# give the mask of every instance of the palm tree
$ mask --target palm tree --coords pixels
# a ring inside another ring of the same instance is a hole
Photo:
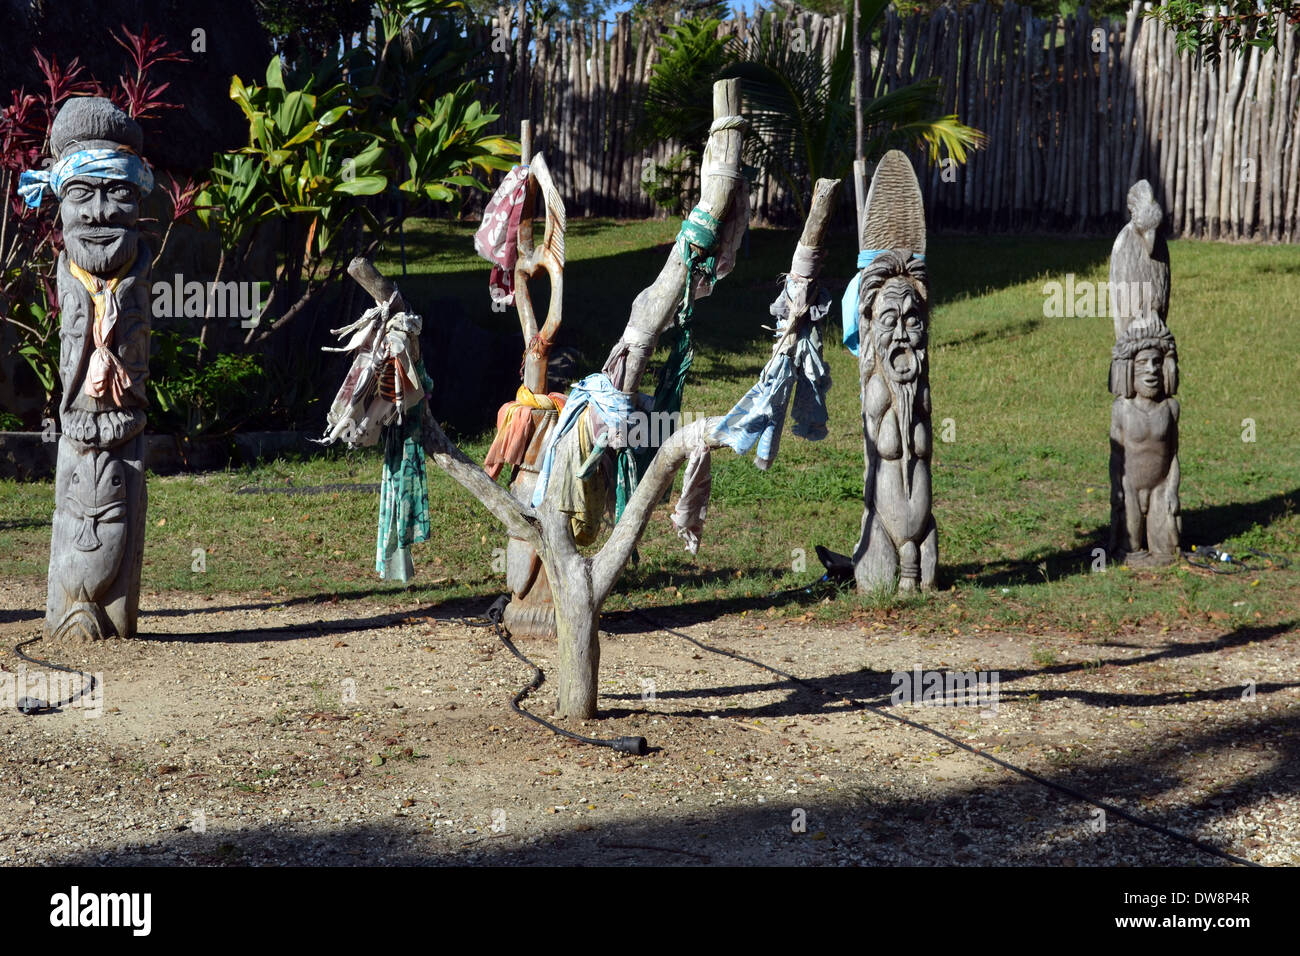
[[[671,37],[647,89],[643,135],[697,142],[709,121],[707,89],[714,79],[740,78],[746,117],[750,123],[745,159],[780,180],[793,196],[801,219],[807,215],[811,184],[819,178],[846,178],[854,161],[853,50],[851,31],[828,69],[819,52],[807,50],[792,31],[760,29],[751,41],[736,37],[724,45],[716,38],[717,21],[684,22]],[[958,163],[965,163],[968,150],[980,146],[984,134],[959,122],[955,115],[944,114],[938,78],[930,78],[865,99],[862,106],[865,135],[864,158],[873,162],[891,148],[926,147],[932,163],[945,155]],[[889,0],[862,0],[862,28],[868,31],[883,12]]]

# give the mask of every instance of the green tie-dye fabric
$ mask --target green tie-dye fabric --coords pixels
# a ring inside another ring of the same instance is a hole
[[[376,568],[380,577],[406,583],[414,572],[409,547],[430,537],[430,523],[422,421],[423,403],[407,411],[402,422],[384,426],[384,465],[381,483]],[[427,397],[433,385],[420,361],[415,365]]]

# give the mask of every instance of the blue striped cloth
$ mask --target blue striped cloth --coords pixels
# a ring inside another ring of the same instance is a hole
[[[756,463],[760,469],[767,469],[776,457],[792,394],[794,401],[795,434],[809,440],[820,440],[827,435],[826,393],[832,382],[823,358],[820,322],[830,310],[831,298],[824,288],[818,287],[814,302],[809,306],[810,318],[798,335],[792,355],[782,353],[772,357],[762,370],[758,380],[712,432],[712,437],[743,455],[757,444]],[[777,336],[781,335],[791,318],[788,295],[784,292],[771,306],[771,314],[779,318]]]
[[[562,411],[549,439],[531,501],[532,507],[538,507],[544,498],[555,462],[555,452],[557,443],[577,422],[582,411],[588,404],[592,405],[610,430],[622,430],[625,435],[626,423],[633,409],[631,397],[618,389],[604,372],[597,372],[587,376],[572,387]]]
[[[61,200],[66,183],[77,177],[92,177],[104,179],[131,182],[140,188],[142,197],[152,191],[154,184],[154,175],[148,163],[126,146],[112,148],[95,148],[79,150],[64,157],[47,170],[27,170],[20,174],[18,193],[29,208],[39,208],[47,191]]]

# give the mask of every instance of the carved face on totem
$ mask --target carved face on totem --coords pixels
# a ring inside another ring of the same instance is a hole
[[[1117,395],[1130,399],[1139,396],[1150,401],[1161,401],[1177,393],[1178,375],[1176,345],[1172,335],[1161,321],[1154,317],[1139,320],[1131,325],[1114,348],[1112,358],[1114,370],[1112,381]]]
[[[1144,348],[1134,357],[1134,382],[1136,393],[1145,398],[1158,401],[1164,398],[1163,368],[1164,354],[1156,348]]]
[[[886,281],[875,296],[870,323],[870,334],[881,372],[895,382],[904,383],[914,381],[920,374],[925,358],[926,322],[924,301],[916,287],[907,278],[893,277]]]
[[[101,97],[72,97],[62,105],[51,126],[50,143],[55,162],[47,169],[22,172],[18,191],[29,207],[39,208],[46,197],[52,195],[59,201],[66,250],[73,263],[95,276],[110,277],[135,258],[138,244],[137,226],[141,199],[151,191],[155,182],[151,167],[141,156],[142,133],[138,123],[107,99]]]
[[[928,338],[928,319],[925,261],[903,250],[887,250],[879,254],[863,272],[860,279],[859,306],[862,314],[859,324],[867,327],[867,362],[893,386],[915,383],[924,376]]]
[[[136,225],[139,215],[140,189],[131,182],[90,177],[79,177],[71,180],[64,186],[60,206],[65,246],[72,261],[94,275],[112,275],[136,256],[139,237]]]
[[[74,549],[69,558],[88,597],[96,601],[115,575],[121,561],[126,538],[127,470],[123,462],[107,452],[101,451],[81,456],[77,459],[63,504],[64,519],[68,522]]]

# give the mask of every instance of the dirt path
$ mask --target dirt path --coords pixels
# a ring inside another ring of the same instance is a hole
[[[12,864],[369,864],[396,863],[585,864],[1224,864],[1221,859],[1087,805],[917,729],[854,706],[849,699],[888,705],[895,671],[997,671],[996,706],[898,706],[889,711],[1235,855],[1266,864],[1300,865],[1300,706],[1296,629],[1281,626],[1217,633],[1130,634],[1104,644],[993,633],[909,635],[745,614],[679,628],[698,640],[751,657],[831,691],[828,695],[656,629],[639,615],[608,615],[602,647],[601,719],[573,729],[599,736],[644,735],[656,750],[637,758],[567,742],[510,713],[506,702],[530,675],[487,630],[471,628],[438,607],[395,608],[362,602],[281,604],[249,595],[156,594],[145,597],[141,640],[31,646],[27,653],[102,674],[103,697],[53,713],[24,717],[8,701],[0,712],[0,780],[11,796],[0,803],[0,861]],[[0,587],[0,679],[14,687],[22,664],[9,648],[39,631],[43,591],[26,584]],[[549,671],[555,646],[536,641],[521,648]],[[543,715],[552,710],[549,684],[532,704]]]

